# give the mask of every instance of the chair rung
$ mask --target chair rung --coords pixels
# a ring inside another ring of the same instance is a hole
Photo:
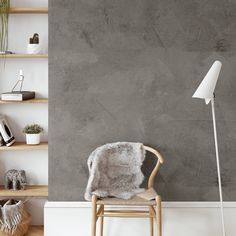
[[[135,210],[106,210],[103,212],[114,213],[149,213],[149,211]]]
[[[154,218],[154,217],[148,214],[101,214],[97,216],[100,217],[109,217],[124,218]]]

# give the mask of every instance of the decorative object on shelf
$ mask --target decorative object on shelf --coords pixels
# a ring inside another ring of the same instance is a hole
[[[35,92],[33,91],[12,91],[14,92],[10,92],[2,93],[1,96],[1,100],[4,101],[22,101],[32,99],[36,98],[35,97]]]
[[[5,143],[8,147],[12,145],[15,141],[15,139],[7,122],[5,117],[4,116],[0,114],[0,130],[1,136],[2,136]]]
[[[4,146],[5,144],[4,140],[0,132],[0,146]]]
[[[25,209],[23,201],[10,199],[10,200],[5,199],[7,200],[0,200],[0,236],[21,236],[25,235],[28,231],[29,226],[31,221],[31,218],[29,214]]]
[[[216,125],[215,110],[214,106],[215,96],[215,89],[216,85],[222,65],[223,64],[219,61],[215,61],[206,75],[197,89],[192,97],[197,98],[204,99],[206,104],[210,104],[208,103],[211,102],[212,114],[213,125],[214,135],[215,146],[216,158],[217,167],[218,181],[219,192],[220,200],[221,211],[222,231],[222,235],[224,236],[226,235],[225,228],[224,218],[223,203],[222,191],[221,178],[220,167],[219,156],[218,145],[217,134]]]
[[[5,51],[6,56],[8,54],[16,54],[14,52],[10,51],[6,50],[8,51]]]
[[[20,70],[20,75],[18,80],[13,87],[11,91],[11,92],[2,93],[1,96],[1,100],[6,101],[21,101],[35,98],[35,92],[33,91],[22,91],[23,83],[24,83],[24,79],[23,70]],[[15,91],[15,90],[18,85],[20,86],[18,91]]]
[[[27,46],[27,53],[30,54],[38,54],[42,53],[42,48],[40,43],[39,42],[39,35],[36,33],[35,33],[32,38],[29,39],[29,44]]]
[[[21,190],[25,190],[25,188],[27,183],[26,172],[23,170],[17,170],[13,169],[6,172],[4,178],[4,183],[5,189],[13,189],[14,191]]]
[[[39,36],[36,32],[33,36],[33,38],[30,38],[30,44],[39,44]]]
[[[23,129],[23,133],[27,134],[26,135],[26,144],[33,145],[41,144],[40,143],[40,132],[41,134],[43,132],[43,128],[41,126],[37,124],[32,124],[34,125],[28,125]]]
[[[22,91],[23,84],[24,82],[24,77],[22,68],[19,72],[19,79],[14,86],[13,85],[12,92],[13,92],[15,88],[16,88],[18,84],[20,84],[20,88],[19,91]]]
[[[0,54],[6,54],[6,52],[8,48],[8,22],[10,6],[10,0],[0,0],[0,29],[1,27],[0,36]]]

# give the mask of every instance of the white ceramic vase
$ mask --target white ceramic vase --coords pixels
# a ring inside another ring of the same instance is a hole
[[[26,134],[26,144],[31,145],[35,145],[40,144],[40,133],[36,134]]]
[[[27,53],[30,54],[38,54],[42,53],[42,46],[39,44],[28,44],[27,47]]]

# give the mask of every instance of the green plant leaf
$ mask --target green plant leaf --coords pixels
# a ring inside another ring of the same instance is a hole
[[[30,134],[37,134],[43,132],[44,129],[39,125],[37,124],[34,124],[30,125],[25,126],[24,130],[23,128],[23,133]]]
[[[10,4],[10,0],[0,0],[0,51],[1,53],[5,53],[8,49],[8,22],[9,16]]]

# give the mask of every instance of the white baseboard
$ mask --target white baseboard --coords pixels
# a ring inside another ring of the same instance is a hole
[[[222,236],[219,203],[215,202],[163,202],[163,236]],[[45,205],[45,216],[44,220],[45,228],[45,236],[91,236],[90,232],[91,218],[91,203],[87,202],[47,202]],[[105,221],[104,236],[138,236],[149,235],[149,223],[148,219],[123,219],[117,218],[107,219],[106,217]],[[236,217],[236,202],[226,202],[224,205],[225,217],[227,236],[236,236],[236,225],[235,221]],[[139,210],[143,208],[135,208]]]

